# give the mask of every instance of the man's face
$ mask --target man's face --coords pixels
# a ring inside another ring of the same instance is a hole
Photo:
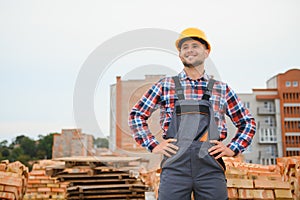
[[[208,56],[209,55],[209,51],[203,44],[198,41],[190,39],[190,40],[185,41],[181,46],[179,54],[179,56],[185,67],[195,67],[203,65],[205,60]]]

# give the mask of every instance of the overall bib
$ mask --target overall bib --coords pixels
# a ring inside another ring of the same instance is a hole
[[[219,140],[220,136],[214,118],[213,109],[209,100],[215,80],[210,79],[206,90],[201,100],[185,100],[183,91],[178,76],[172,77],[175,83],[176,92],[178,99],[175,104],[171,122],[165,138],[176,138],[178,142],[174,143],[179,149],[176,154],[169,158],[165,156],[161,164],[162,170],[160,178],[159,195],[159,200],[190,200],[192,192],[195,200],[223,200],[228,199],[227,194],[227,187],[224,173],[225,169],[225,165],[221,157],[218,161],[208,153],[208,149],[213,146],[208,140]]]

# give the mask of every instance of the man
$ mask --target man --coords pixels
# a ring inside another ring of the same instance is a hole
[[[225,156],[231,157],[240,154],[251,142],[256,130],[256,125],[254,120],[250,113],[243,105],[232,89],[225,83],[211,79],[205,72],[204,61],[209,55],[211,47],[203,31],[196,28],[187,28],[180,35],[176,42],[176,46],[179,52],[179,56],[185,68],[175,77],[167,77],[160,80],[152,86],[136,104],[131,111],[129,118],[129,125],[134,135],[136,142],[155,154],[163,154],[164,158],[161,164],[162,168],[159,190],[159,200],[166,200],[170,199],[179,200],[190,200],[193,193],[195,200],[206,199],[217,200],[228,199],[227,194],[226,180],[224,173],[225,167],[222,157]],[[158,106],[160,107],[161,125],[164,132],[163,135],[164,141],[159,143],[151,133],[147,124],[147,120],[153,111]],[[227,130],[225,120],[225,114],[230,117],[233,123],[237,128],[235,136],[226,147],[221,141],[225,139],[227,135]]]

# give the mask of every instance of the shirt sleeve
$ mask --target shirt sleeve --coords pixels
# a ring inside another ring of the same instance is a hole
[[[138,144],[139,144],[143,147],[152,152],[152,151],[159,143],[152,134],[149,129],[148,125],[147,120],[151,115],[151,114],[157,106],[156,106],[159,102],[159,101],[161,94],[161,82],[159,81],[150,88],[136,104],[135,104],[130,113],[128,123],[134,138]]]
[[[254,119],[247,108],[244,107],[242,103],[238,97],[231,88],[227,85],[226,86],[226,92],[227,108],[226,113],[231,119],[234,125],[237,127],[237,131],[234,137],[228,145],[229,148],[235,152],[235,155],[239,154],[239,153],[244,151],[251,143],[256,131],[256,123]]]

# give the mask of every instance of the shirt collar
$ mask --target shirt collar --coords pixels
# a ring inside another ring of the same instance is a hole
[[[191,80],[189,81],[193,80],[188,76],[184,70],[182,70],[178,75],[181,80]],[[210,77],[205,71],[203,75],[204,76],[202,76],[198,79],[197,80],[207,81],[211,78]]]

